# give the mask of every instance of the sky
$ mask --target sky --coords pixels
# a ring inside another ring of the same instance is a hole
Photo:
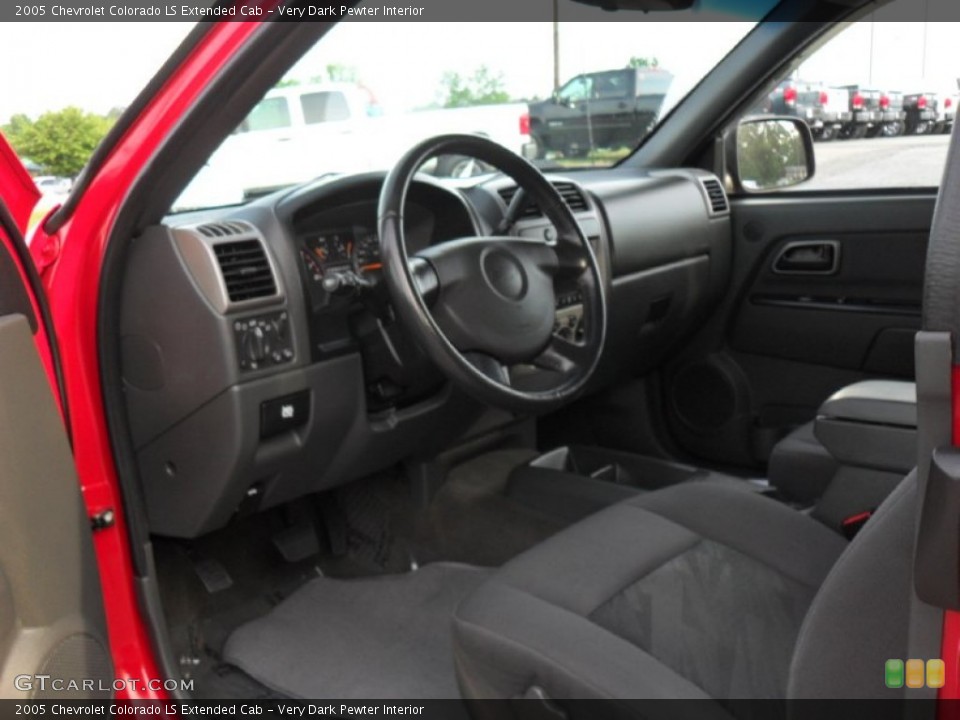
[[[469,74],[482,63],[503,74],[507,90],[515,97],[545,97],[552,89],[552,23],[453,24],[353,22],[337,26],[288,74],[305,79],[322,73],[328,63],[352,66],[386,109],[400,111],[437,101],[441,76],[446,70]],[[0,67],[17,68],[29,63],[29,72],[5,72],[0,75],[0,124],[17,112],[32,116],[71,105],[99,113],[128,104],[193,26],[188,23],[0,23]],[[905,91],[918,84],[955,88],[960,63],[956,60],[956,38],[960,36],[960,23],[862,22],[841,34],[800,69],[803,79],[839,84],[862,82]],[[750,24],[733,22],[618,22],[566,23],[560,20],[560,73],[562,81],[584,71],[622,67],[632,55],[656,58],[676,76],[676,91],[690,89],[750,28]],[[457,58],[452,64],[442,58]]]
[[[112,107],[128,105],[191,29],[192,23],[68,23],[44,22],[40,23],[0,23],[0,65],[4,70],[0,75],[0,122],[6,122],[11,115],[22,112],[34,118],[42,112],[75,105],[91,112],[107,113]]]

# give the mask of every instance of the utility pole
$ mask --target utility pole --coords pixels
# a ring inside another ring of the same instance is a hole
[[[559,0],[553,0],[553,90],[556,91],[560,88],[559,48],[559,20],[558,16],[559,8],[558,6]]]
[[[923,34],[922,72],[922,78],[926,81],[927,63],[927,52],[929,17],[929,0],[925,0],[924,7]]]

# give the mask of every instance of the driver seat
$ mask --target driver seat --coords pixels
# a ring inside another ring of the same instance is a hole
[[[955,129],[931,234],[924,296],[924,332],[918,340],[919,470],[905,477],[851,543],[811,518],[748,490],[711,483],[686,483],[617,504],[573,526],[508,563],[461,603],[454,617],[455,665],[462,693],[468,699],[528,697],[552,702],[568,715],[594,712],[597,706],[563,705],[563,699],[576,699],[933,698],[935,689],[886,688],[884,666],[887,659],[940,659],[943,611],[922,601],[914,590],[934,575],[949,591],[937,605],[955,606],[957,580],[948,543],[935,544],[916,574],[914,564],[919,512],[934,448],[951,444],[950,366],[960,349],[960,133]],[[944,515],[939,522],[919,524],[921,539],[956,524],[956,518]],[[625,703],[614,706],[619,714],[649,715],[650,707]],[[953,512],[933,494],[923,517]],[[481,715],[497,707],[478,702],[473,709]]]

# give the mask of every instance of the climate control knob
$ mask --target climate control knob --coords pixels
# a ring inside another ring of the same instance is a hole
[[[241,371],[260,370],[290,362],[294,359],[293,340],[290,327],[288,314],[286,310],[253,317],[234,320],[233,327],[238,363]]]

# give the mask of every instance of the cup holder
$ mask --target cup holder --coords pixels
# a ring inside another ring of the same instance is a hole
[[[564,446],[543,454],[528,463],[530,467],[557,471],[595,480],[633,487],[644,490],[653,490],[686,481],[704,473],[697,468],[663,460],[595,447]]]
[[[547,515],[569,521],[575,521],[593,512],[641,493],[694,479],[706,473],[696,468],[663,460],[595,447],[565,446],[550,451],[514,469],[507,487],[507,494],[514,500]]]

